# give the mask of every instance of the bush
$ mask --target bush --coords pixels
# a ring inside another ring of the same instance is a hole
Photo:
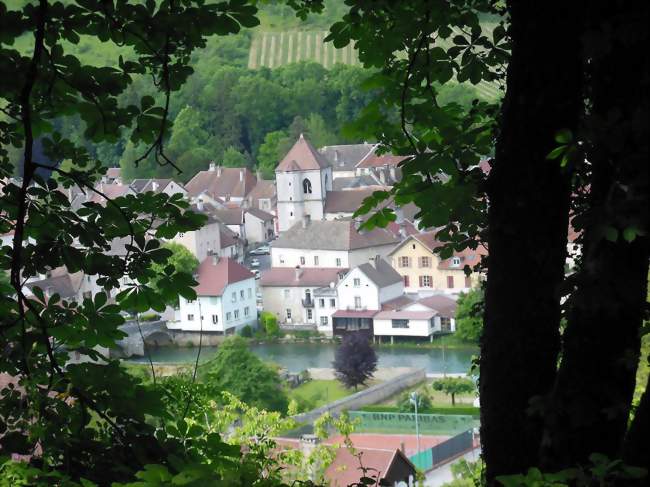
[[[317,331],[311,330],[297,330],[292,332],[291,332],[294,336],[294,337],[302,339],[307,339],[316,337],[320,337],[321,334]]]
[[[250,325],[245,325],[240,331],[240,336],[247,338],[251,338],[253,335],[253,331]]]
[[[467,342],[478,343],[482,334],[483,326],[483,322],[484,294],[481,288],[471,290],[468,294],[461,293],[457,302],[456,325],[456,335],[461,339]]]
[[[146,313],[148,314],[144,314],[140,315],[139,320],[144,322],[155,321],[160,319],[160,315],[155,313]]]
[[[400,412],[413,413],[415,412],[415,407],[412,403],[410,399],[410,392],[405,392],[400,398],[398,405]],[[429,396],[420,392],[418,395],[418,413],[429,413],[432,409],[432,402]]]
[[[272,313],[264,310],[261,314],[260,319],[261,324],[268,337],[278,337],[281,335],[279,326],[277,321],[277,317]]]

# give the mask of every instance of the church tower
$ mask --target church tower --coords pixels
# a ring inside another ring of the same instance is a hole
[[[276,172],[278,223],[280,232],[285,231],[301,220],[303,216],[307,215],[313,220],[323,220],[325,202],[327,191],[332,191],[332,169],[324,157],[315,150],[311,143],[302,134],[277,167]]]

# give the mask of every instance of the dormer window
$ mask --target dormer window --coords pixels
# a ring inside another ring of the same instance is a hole
[[[312,192],[312,186],[310,180],[306,178],[302,181],[303,189],[304,194],[311,194]]]
[[[452,260],[452,266],[456,267],[460,266],[461,262],[461,261],[460,257],[453,257]]]

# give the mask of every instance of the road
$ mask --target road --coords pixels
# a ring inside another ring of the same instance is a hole
[[[259,271],[265,270],[271,267],[271,255],[250,255],[248,252],[244,260],[244,265],[248,268],[252,270],[258,269]],[[257,259],[260,263],[259,267],[251,267],[249,262],[253,259]]]

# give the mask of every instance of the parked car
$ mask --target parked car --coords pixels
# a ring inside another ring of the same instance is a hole
[[[258,259],[252,259],[250,262],[250,267],[259,267],[260,265],[260,263]]]
[[[264,245],[252,250],[249,255],[268,255],[270,252],[270,248],[268,245]]]

